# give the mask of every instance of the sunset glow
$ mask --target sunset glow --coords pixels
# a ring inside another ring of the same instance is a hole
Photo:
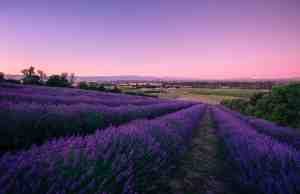
[[[142,1],[138,0],[120,1],[113,0],[107,1],[85,0],[63,1],[39,1],[35,0],[1,2],[0,11],[0,71],[10,74],[19,74],[20,70],[31,65],[48,73],[73,72],[77,75],[140,75],[185,77],[210,79],[231,78],[265,78],[300,77],[300,2],[296,0],[269,0],[265,1],[257,0],[248,1],[228,0],[197,0],[160,0]]]

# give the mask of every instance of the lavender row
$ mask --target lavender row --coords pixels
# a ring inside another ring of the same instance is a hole
[[[22,91],[16,91],[0,90],[0,101],[9,101],[17,103],[21,102],[25,102],[30,103],[30,102],[44,104],[58,104],[58,105],[62,104],[69,105],[81,103],[92,104],[101,104],[109,106],[118,106],[130,104],[135,105],[142,105],[153,104],[158,103],[166,101],[159,99],[144,97],[139,97],[129,96],[131,97],[121,95],[117,96],[110,95],[106,95],[92,96],[87,94],[85,95],[80,93],[80,95],[75,94],[73,95],[65,95],[58,90],[56,95],[50,95],[40,94],[39,91],[34,91],[31,93],[22,93]]]
[[[300,150],[300,133],[295,130],[297,129],[291,129],[293,128],[279,126],[269,121],[264,120],[249,116],[245,116],[238,112],[227,109],[229,108],[222,107],[222,109],[226,111],[240,119],[247,122],[253,126],[258,132],[272,137],[280,142],[287,144],[294,147],[295,149]]]
[[[155,105],[135,106],[131,105],[111,108],[106,106],[98,105],[79,104],[67,106],[68,105],[45,105],[30,103],[20,103],[16,104],[11,102],[0,102],[0,150],[3,152],[9,150],[13,150],[22,148],[26,148],[35,143],[39,144],[50,138],[78,134],[84,134],[93,133],[98,128],[104,128],[113,125],[118,125],[139,118],[152,118],[188,107],[194,104],[185,102],[177,102],[154,104]]]
[[[30,94],[37,93],[41,95],[52,96],[59,96],[59,95],[71,97],[78,96],[83,96],[98,97],[102,98],[103,97],[118,98],[122,97],[123,98],[144,98],[146,97],[135,96],[125,95],[127,94],[114,93],[95,91],[78,89],[74,88],[70,88],[52,87],[42,86],[24,85],[20,85],[5,83],[0,83],[0,90],[1,90],[9,92],[17,92],[23,94]]]
[[[153,104],[166,101],[161,99],[145,97],[136,97],[132,96],[129,97],[120,95],[119,97],[111,96],[96,96],[82,95],[66,96],[61,94],[55,95],[57,96],[38,94],[39,93],[29,94],[24,94],[17,91],[6,91],[0,90],[0,100],[8,100],[14,102],[33,102],[43,104],[65,104],[67,105],[79,103],[100,104],[111,106],[118,106],[126,104],[140,105]],[[60,91],[57,92],[60,93]]]
[[[33,94],[38,96],[51,97],[65,97],[66,99],[71,98],[78,97],[92,99],[106,99],[115,100],[122,99],[124,102],[129,101],[142,101],[155,102],[159,101],[160,102],[165,100],[148,97],[140,96],[134,96],[125,94],[104,92],[96,91],[84,90],[72,88],[60,88],[40,86],[20,85],[0,83],[0,96],[3,96],[11,94],[10,96],[15,95],[19,96],[20,95],[29,95],[33,96]]]
[[[218,133],[223,140],[229,156],[228,157],[229,161],[236,167],[235,172],[237,173],[235,178],[236,188],[240,186],[239,191],[246,193],[269,194],[294,194],[300,192],[300,153],[290,146],[280,143],[276,140],[270,137],[257,132],[253,127],[246,122],[219,108],[213,108],[214,119],[218,127]]]
[[[205,109],[204,105],[198,105],[152,120],[141,120],[117,127],[111,127],[105,130],[98,130],[92,135],[77,137],[73,136],[68,138],[53,140],[39,147],[34,147],[28,151],[20,152],[16,154],[5,154],[0,160],[0,193],[21,194],[38,194],[43,193],[47,194],[58,193],[62,194],[85,193],[129,194],[148,193],[158,193],[163,186],[160,181],[160,177],[169,176],[176,165],[178,160],[187,149],[187,146],[192,136],[193,129],[199,124],[199,120],[202,114]]]

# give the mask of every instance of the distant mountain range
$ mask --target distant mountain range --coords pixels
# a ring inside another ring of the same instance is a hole
[[[83,81],[92,82],[97,82],[118,81],[244,81],[248,82],[261,81],[300,81],[300,76],[298,77],[284,78],[271,79],[273,78],[242,78],[222,79],[200,79],[190,78],[170,77],[162,77],[148,76],[128,75],[121,75],[119,76],[77,76],[76,79],[77,82]],[[6,75],[5,77],[8,79],[22,79],[22,75]]]
[[[106,81],[129,81],[133,80],[138,81],[155,81],[162,80],[162,78],[160,78],[152,76],[145,76],[129,75],[126,75],[122,76],[80,76],[76,77],[76,80],[79,81],[93,81],[97,82]]]

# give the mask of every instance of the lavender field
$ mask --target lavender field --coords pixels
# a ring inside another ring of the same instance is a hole
[[[106,194],[181,193],[190,194],[194,193],[281,194],[300,194],[300,134],[291,128],[278,126],[268,121],[242,115],[219,105],[209,105],[202,103],[179,101],[104,92],[83,90],[71,88],[53,88],[42,86],[28,86],[4,83],[0,84],[0,194],[101,194]]]

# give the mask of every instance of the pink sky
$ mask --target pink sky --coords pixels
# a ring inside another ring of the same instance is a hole
[[[264,2],[257,0],[242,3],[236,0],[222,1],[178,1],[160,1],[156,0],[143,4],[135,0],[131,0],[125,3],[115,1],[107,2],[92,1],[87,5],[85,1],[77,0],[73,4],[63,3],[55,0],[47,6],[30,0],[24,4],[4,3],[0,10],[0,71],[12,74],[19,74],[20,70],[31,65],[48,73],[73,72],[79,75],[143,75],[200,78],[208,79],[233,78],[267,78],[300,77],[300,3],[295,0],[272,0]]]

